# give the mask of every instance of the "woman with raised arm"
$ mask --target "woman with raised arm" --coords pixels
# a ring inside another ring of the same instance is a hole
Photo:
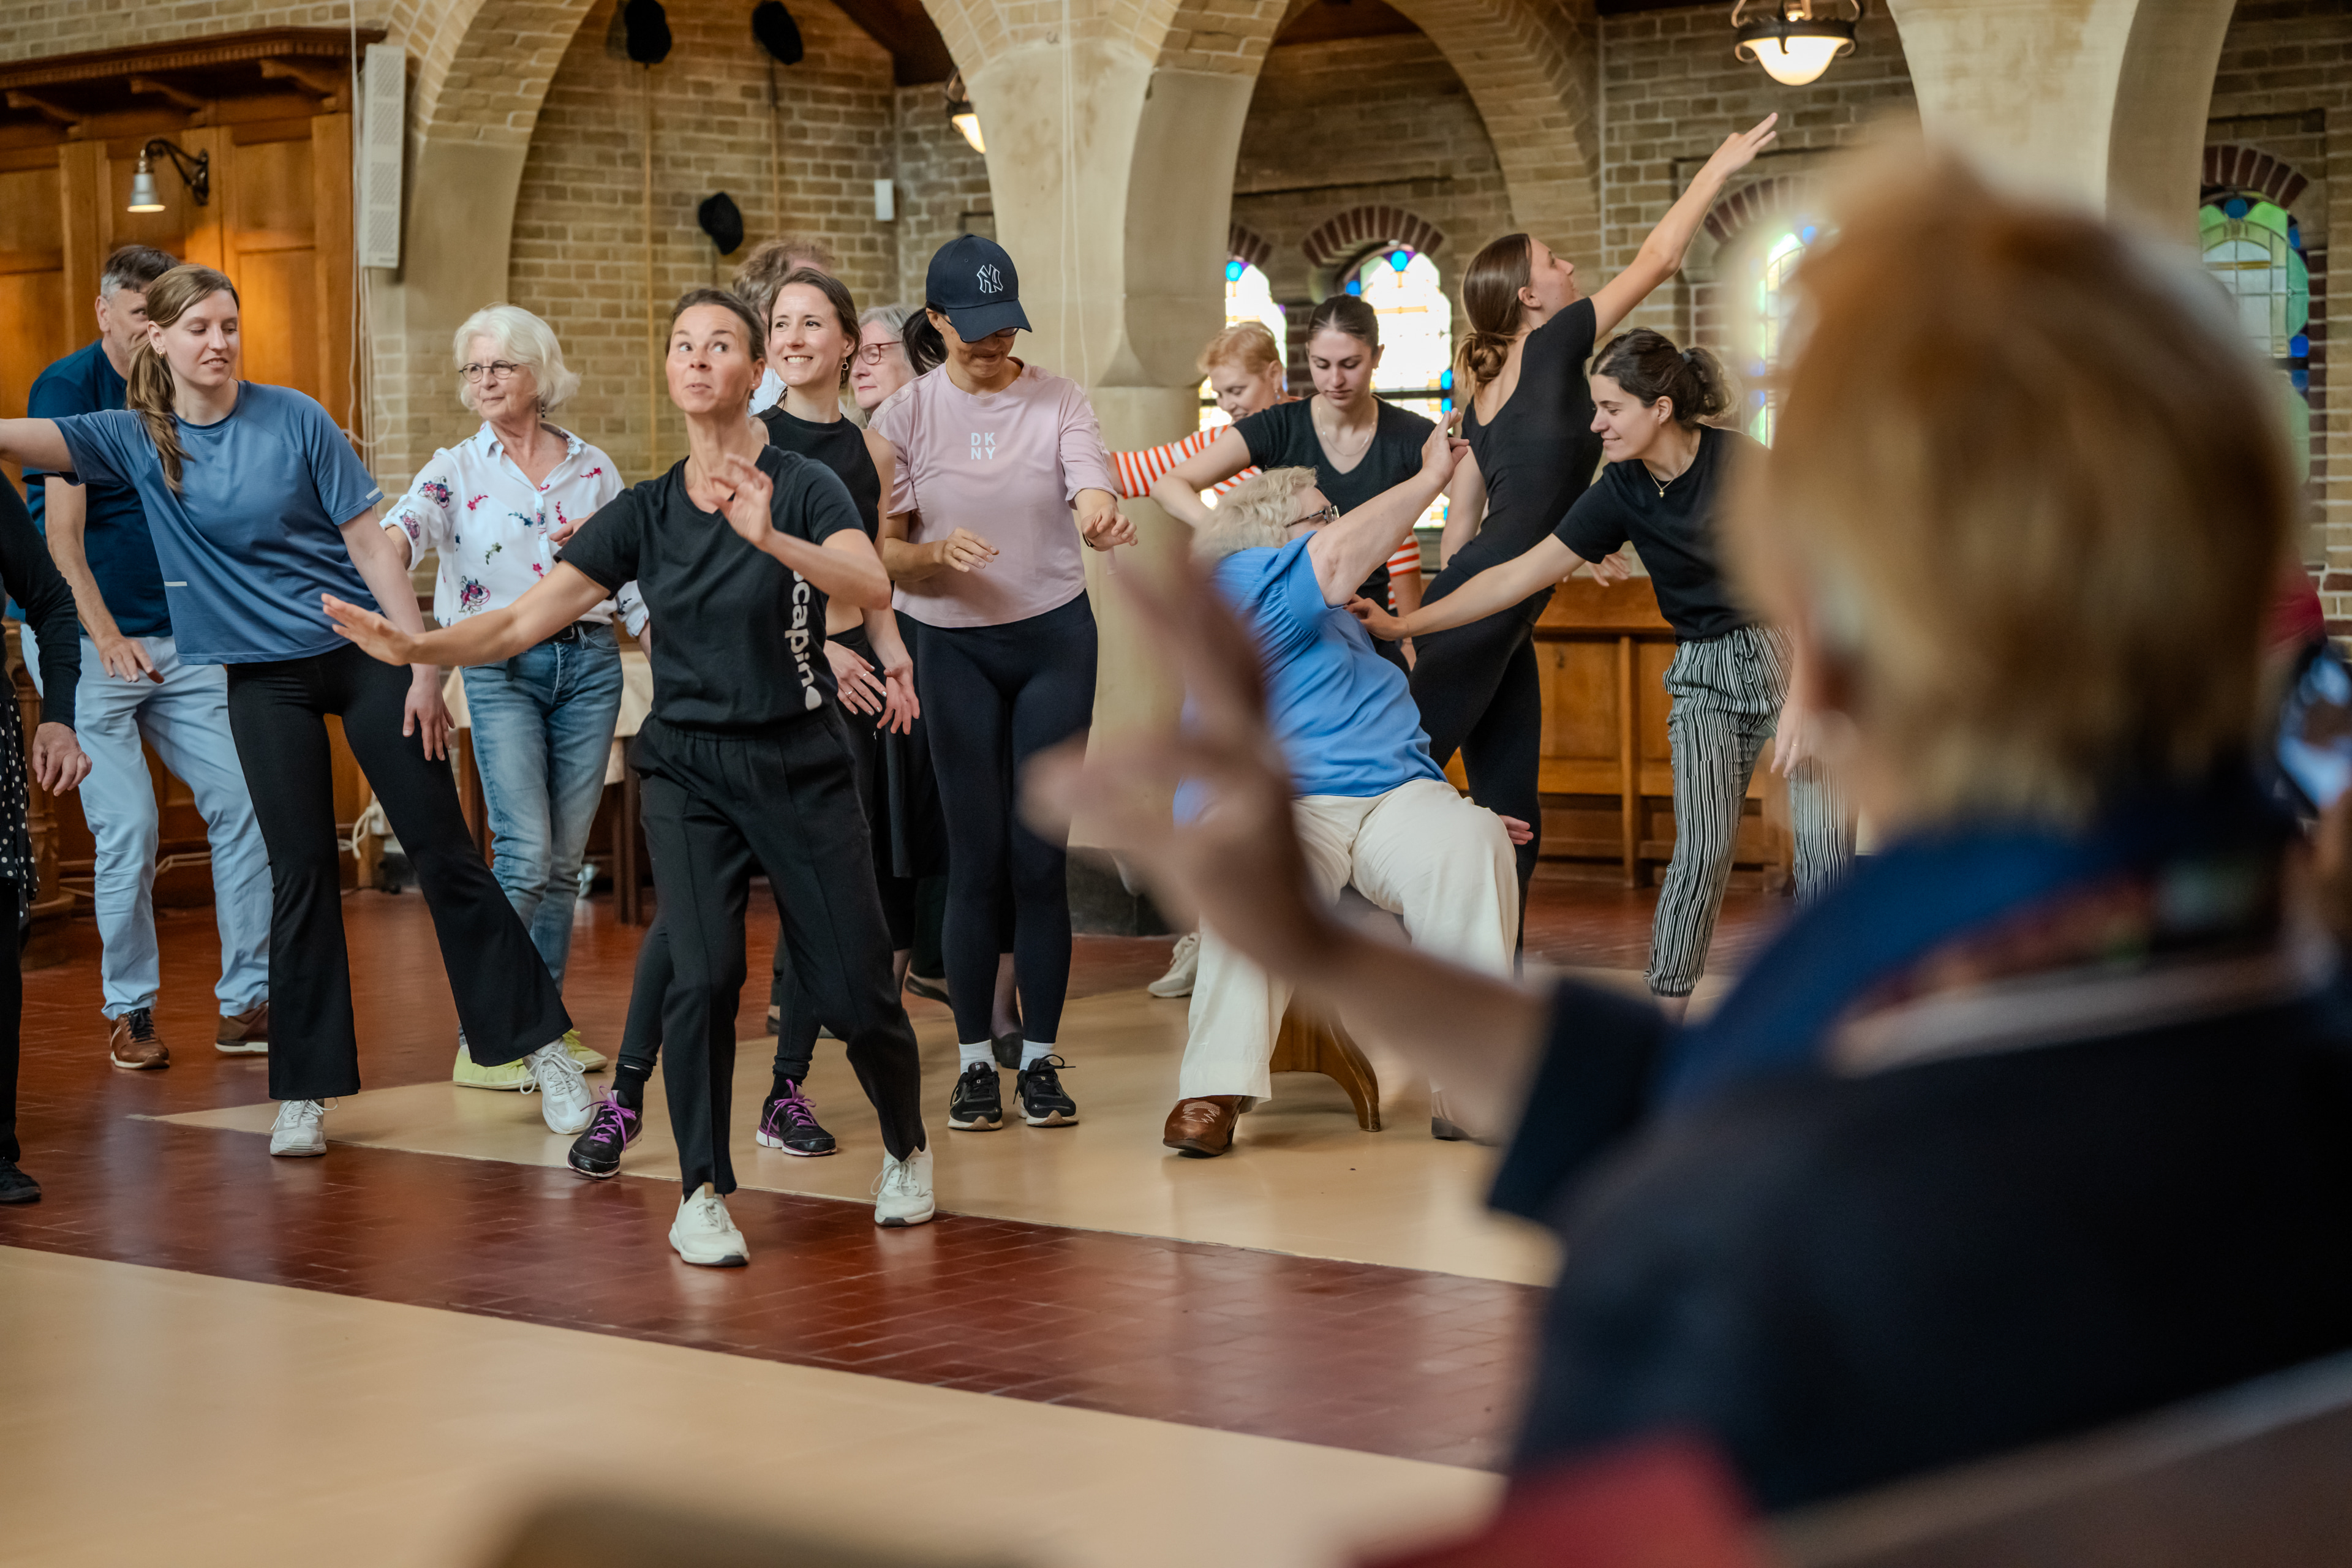
[[[749,1251],[723,1201],[736,1184],[728,1149],[736,1002],[745,977],[744,909],[751,875],[763,871],[774,889],[794,972],[837,1034],[876,1107],[887,1149],[876,1218],[883,1226],[919,1224],[932,1216],[930,1162],[919,1112],[919,1058],[911,1027],[890,986],[890,954],[844,726],[824,679],[825,614],[835,599],[864,608],[886,605],[889,584],[844,484],[825,466],[772,446],[747,406],[763,363],[758,321],[733,293],[701,288],[683,295],[674,311],[665,367],[673,403],[686,415],[690,453],[665,474],[630,489],[581,527],[545,581],[504,609],[422,636],[330,596],[326,608],[344,634],[382,660],[472,664],[511,656],[634,579],[655,621],[653,710],[637,740],[645,826],[675,973],[664,992],[665,1079],[685,1194],[668,1239],[687,1263],[724,1267],[745,1263]]]
[[[274,1156],[323,1155],[325,1101],[361,1089],[342,910],[328,716],[333,715],[417,872],[474,1061],[493,1068],[527,1058],[550,1131],[574,1134],[589,1121],[591,1098],[562,1041],[571,1026],[547,967],[472,841],[445,752],[449,723],[436,666],[421,659],[404,678],[349,647],[319,613],[320,595],[383,606],[385,626],[407,636],[424,626],[400,549],[375,520],[382,494],[326,410],[299,391],[238,380],[240,306],[231,279],[202,266],[178,266],[147,290],[148,337],[134,352],[126,408],[49,420],[0,421],[0,456],[135,488],[152,531],[183,658],[227,666],[231,727],[268,855],[272,879],[270,1096],[281,1103],[268,1146]]]
[[[916,701],[908,656],[894,613],[835,599],[826,608],[824,678],[844,710],[848,741],[874,853],[873,870],[893,949],[894,980],[902,984],[913,942],[916,879],[944,866],[943,836]],[[772,289],[767,363],[784,388],[780,401],[758,416],[772,445],[824,466],[844,481],[868,538],[877,529],[878,507],[888,447],[845,418],[840,395],[858,345],[856,308],[845,286],[829,274],[800,268]],[[667,924],[659,913],[642,943],[614,1092],[570,1152],[572,1168],[598,1180],[617,1173],[622,1154],[639,1131],[644,1094],[658,1053],[665,996],[674,973]],[[831,1155],[838,1142],[819,1122],[805,1087],[820,1026],[808,992],[794,977],[789,942],[777,942],[770,1028],[779,1038],[770,1093],[762,1100],[755,1134],[758,1144],[802,1156]]]
[[[1652,232],[1631,265],[1589,297],[1580,296],[1575,266],[1528,235],[1508,235],[1483,247],[1465,269],[1460,291],[1470,331],[1455,352],[1455,390],[1472,457],[1457,469],[1440,548],[1440,568],[1423,599],[1433,605],[1481,573],[1519,555],[1544,539],[1591,479],[1601,457],[1584,367],[1597,343],[1680,267],[1685,249],[1727,181],[1775,139],[1775,115],[1727,139]],[[1412,689],[1440,765],[1460,752],[1473,799],[1537,826],[1537,837],[1517,849],[1522,904],[1540,848],[1539,772],[1543,704],[1532,636],[1555,579],[1546,578],[1538,589],[1472,619],[1437,622],[1452,629],[1416,641]]]
[[[951,1130],[997,1130],[1003,1120],[992,1010],[1003,905],[1009,892],[1023,1019],[1015,1085],[1023,1119],[1035,1128],[1075,1124],[1078,1110],[1057,1076],[1068,1065],[1055,1051],[1072,953],[1065,840],[1041,837],[1017,815],[1011,787],[1033,754],[1086,732],[1096,696],[1097,637],[1081,552],[1134,542],[1134,529],[1116,507],[1116,478],[1083,389],[1013,357],[1015,334],[1028,328],[1012,258],[993,242],[968,234],[940,247],[928,269],[926,319],[943,339],[949,358],[882,406],[872,426],[896,454],[880,549],[916,633],[915,670],[948,828],[950,884],[944,952],[961,1066],[948,1112]]]
[[[1661,611],[1677,634],[1677,649],[1666,673],[1676,838],[1654,915],[1649,987],[1670,1014],[1679,1015],[1700,977],[1727,881],[1741,809],[1759,754],[1780,721],[1790,679],[1786,636],[1759,625],[1739,605],[1718,565],[1719,518],[1736,469],[1761,456],[1762,447],[1743,434],[1703,423],[1731,405],[1721,368],[1704,350],[1681,351],[1656,331],[1636,328],[1604,347],[1591,373],[1592,422],[1606,467],[1549,533],[1515,556],[1465,579],[1409,616],[1392,617],[1366,603],[1357,612],[1381,638],[1417,636],[1474,622],[1530,601],[1587,564],[1603,563],[1630,539],[1650,569]],[[1852,826],[1817,762],[1797,763],[1790,778],[1798,897],[1810,902],[1833,883],[1852,861]]]
[[[1315,307],[1307,323],[1307,354],[1316,390],[1308,399],[1277,402],[1242,417],[1214,436],[1204,451],[1176,465],[1150,484],[1150,496],[1171,515],[1197,528],[1207,523],[1211,512],[1200,495],[1253,468],[1310,467],[1316,470],[1318,489],[1344,513],[1417,475],[1432,422],[1377,397],[1372,388],[1381,353],[1377,312],[1356,295],[1334,294]],[[1361,585],[1361,596],[1384,604],[1390,599],[1391,565],[1384,562]],[[1377,649],[1402,668],[1410,667],[1402,653],[1382,643]],[[1417,551],[1408,558],[1418,571]]]

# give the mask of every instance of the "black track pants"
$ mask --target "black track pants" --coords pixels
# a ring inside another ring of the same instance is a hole
[[[484,1067],[511,1062],[561,1037],[572,1026],[545,964],[479,852],[465,822],[449,763],[425,757],[421,737],[401,734],[411,674],[351,647],[299,659],[228,666],[228,702],[232,731],[272,870],[269,1092],[275,1100],[323,1099],[357,1093],[361,1087],[344,929],[328,715],[341,716],[346,740],[407,855],[430,914],[472,1059]]]
[[[1059,608],[1019,622],[983,627],[916,626],[915,675],[947,819],[950,882],[943,941],[944,965],[961,1041],[988,1040],[999,946],[1000,910],[1009,889],[1013,915],[1014,963],[1025,1037],[1044,1044],[1055,1041],[1067,988],[1071,950],[1066,844],[1038,837],[1017,815],[1020,769],[1033,755],[1085,733],[1090,723],[1097,676],[1097,629],[1083,594]]]
[[[782,942],[816,1016],[846,1042],[849,1061],[877,1113],[887,1151],[901,1159],[922,1147],[918,1044],[892,984],[890,940],[874,883],[866,828],[837,710],[828,707],[767,733],[740,736],[686,731],[649,720],[637,740],[636,761],[643,776],[643,812],[672,974],[659,989],[667,1101],[687,1193],[708,1182],[722,1194],[736,1190],[728,1145],[737,1004],[746,973],[744,917],[751,879],[761,871],[776,893]],[[645,998],[646,964],[641,961],[635,1005]]]
[[[1533,626],[1549,597],[1548,593],[1475,623],[1416,637],[1411,685],[1434,758],[1442,767],[1459,750],[1473,800],[1490,810],[1528,822],[1535,836],[1515,850],[1522,910],[1540,848],[1542,823],[1539,786],[1542,700],[1538,664],[1533,644]]]
[[[21,968],[24,893],[13,880],[0,880],[0,958],[5,958],[0,964],[0,1158],[14,1162],[22,1159],[16,1129],[23,988]]]

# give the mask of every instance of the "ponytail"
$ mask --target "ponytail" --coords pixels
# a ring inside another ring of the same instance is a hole
[[[1513,233],[1487,244],[1472,259],[1462,276],[1461,300],[1469,330],[1459,345],[1454,359],[1456,404],[1465,404],[1500,374],[1523,321],[1519,292],[1529,285],[1532,276],[1532,242],[1526,233]]]
[[[182,488],[185,455],[179,438],[175,408],[175,382],[167,358],[144,337],[134,344],[127,381],[126,406],[140,416],[157,454],[169,487],[176,492]],[[167,329],[194,305],[221,292],[238,301],[236,289],[227,276],[210,268],[190,264],[171,268],[144,290],[149,323]]]
[[[919,376],[946,362],[947,351],[943,337],[928,313],[935,307],[928,305],[908,313],[901,331],[901,342],[912,370]]]
[[[1671,398],[1676,422],[1686,429],[1719,416],[1733,405],[1727,373],[1716,356],[1703,348],[1679,349],[1662,334],[1646,328],[1630,331],[1611,341],[1596,358],[1591,374],[1608,376],[1645,405],[1654,405],[1661,397]]]

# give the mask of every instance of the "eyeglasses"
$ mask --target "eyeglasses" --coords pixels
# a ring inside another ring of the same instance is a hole
[[[1340,510],[1336,503],[1328,502],[1320,509],[1294,520],[1287,527],[1293,527],[1337,523],[1341,514]]]
[[[478,383],[487,378],[498,381],[510,379],[526,367],[512,362],[496,361],[486,365],[478,363],[467,363],[461,368],[462,378],[468,384]]]
[[[856,357],[859,362],[870,366],[879,365],[886,357],[886,351],[901,346],[902,341],[894,339],[863,345],[856,352]]]

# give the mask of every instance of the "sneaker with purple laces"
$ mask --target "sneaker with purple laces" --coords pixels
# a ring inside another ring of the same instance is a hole
[[[787,1093],[770,1097],[764,1104],[755,1138],[761,1147],[779,1149],[794,1156],[811,1157],[834,1154],[837,1150],[836,1139],[818,1123],[812,1105],[798,1084],[786,1079]]]
[[[592,1179],[604,1180],[617,1173],[625,1150],[635,1141],[642,1129],[642,1114],[608,1096],[595,1100],[587,1128],[576,1138],[568,1154],[568,1164],[577,1173]]]

